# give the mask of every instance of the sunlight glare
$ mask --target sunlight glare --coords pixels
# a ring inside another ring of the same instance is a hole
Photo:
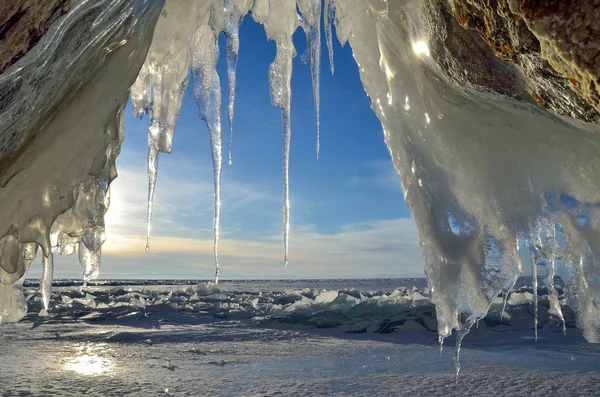
[[[81,375],[91,376],[112,373],[112,361],[97,354],[98,346],[82,346],[77,349],[79,351],[70,360],[65,363],[64,368],[65,370],[74,372]]]
[[[413,42],[413,51],[414,51],[416,55],[423,56],[428,56],[430,55],[430,51],[426,42],[422,40],[418,40],[420,41]]]
[[[126,204],[123,198],[123,192],[119,183],[112,183],[110,189],[110,204],[108,209],[104,217],[105,225],[105,232],[107,235],[118,226],[122,217]]]

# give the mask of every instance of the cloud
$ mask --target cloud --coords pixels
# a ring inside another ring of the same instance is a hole
[[[290,263],[287,271],[283,267],[283,246],[280,213],[281,199],[280,192],[273,194],[266,187],[230,178],[222,189],[228,194],[223,204],[224,214],[231,210],[232,218],[241,218],[240,213],[259,213],[259,219],[270,225],[257,225],[249,232],[237,232],[234,227],[224,226],[219,249],[222,278],[289,278],[418,277],[423,276],[421,249],[417,241],[415,227],[411,219],[405,218],[346,224],[329,233],[322,233],[312,224],[294,224],[290,238]],[[119,177],[113,183],[111,190],[111,207],[106,217],[107,240],[103,247],[102,278],[182,278],[211,279],[214,274],[212,220],[213,192],[212,171],[189,159],[177,159],[177,164],[161,159],[151,241],[151,252],[145,253],[145,224],[147,197],[147,179],[144,162],[119,164]],[[56,258],[57,277],[79,277],[81,273],[76,256],[69,258]],[[35,277],[39,272],[38,265],[34,265],[28,277]]]
[[[387,189],[396,192],[401,192],[401,186],[399,178],[390,159],[383,160],[380,160],[369,162],[366,166],[372,173],[371,179],[374,186],[380,189]]]
[[[212,236],[212,224],[214,201],[213,171],[190,158],[177,158],[177,163],[163,154],[159,162],[159,170],[153,204],[152,234],[199,238]],[[119,163],[119,177],[111,184],[111,204],[106,217],[107,235],[145,235],[148,188],[148,179],[145,168],[145,161],[130,163]],[[281,195],[270,192],[268,187],[243,182],[229,177],[223,180],[221,207],[222,221],[225,216],[243,211],[272,215],[273,209],[278,210],[281,204]],[[128,158],[143,157],[138,153],[134,155],[128,154]]]
[[[366,175],[355,176],[348,178],[345,182],[346,187],[363,189],[364,188],[386,190],[401,193],[401,186],[400,181],[394,169],[391,159],[385,158],[386,159],[377,160],[366,163],[363,168]]]
[[[278,235],[245,240],[223,238],[220,243],[220,259],[223,278],[249,277],[254,278],[293,278],[400,277],[418,277],[423,275],[421,250],[416,238],[416,230],[411,219],[403,218],[344,226],[338,233],[330,234],[316,233],[309,227],[292,231],[290,245],[290,266],[287,271],[283,269],[283,248],[282,237]],[[104,253],[105,263],[127,263],[132,277],[147,277],[148,271],[163,278],[173,273],[186,278],[211,278],[213,271],[213,238],[181,238],[157,235],[152,238],[152,250],[149,254],[143,251],[145,241],[143,236],[119,236],[106,243]]]

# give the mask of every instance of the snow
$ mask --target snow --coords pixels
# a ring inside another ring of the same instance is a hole
[[[314,313],[312,321],[293,322],[277,320],[268,307],[285,298],[298,297],[297,292],[271,289],[276,283],[249,284],[248,291],[232,290],[227,283],[191,286],[140,285],[105,287],[90,286],[86,292],[74,287],[58,287],[48,317],[37,316],[37,309],[41,304],[34,286],[25,286],[25,295],[32,294],[29,313],[23,321],[0,327],[2,382],[0,390],[1,395],[37,394],[80,395],[83,389],[89,396],[144,395],[181,395],[247,396],[262,395],[319,396],[383,396],[396,395],[479,396],[483,394],[513,396],[559,394],[573,396],[593,395],[597,389],[598,346],[587,345],[576,328],[568,328],[567,336],[548,328],[541,328],[539,342],[534,344],[531,330],[494,331],[495,326],[474,328],[462,346],[460,379],[455,382],[451,351],[444,351],[441,358],[435,332],[429,331],[413,318],[404,322],[396,315],[385,317],[359,317],[327,329],[345,317]],[[368,299],[366,290],[359,290],[366,299],[382,300],[392,295],[389,289]],[[328,294],[349,299],[350,295],[342,290],[329,290]],[[252,316],[264,313],[272,320],[260,320]],[[251,303],[260,301],[257,311]],[[295,303],[281,303],[285,308]],[[255,289],[266,291],[259,296]]]

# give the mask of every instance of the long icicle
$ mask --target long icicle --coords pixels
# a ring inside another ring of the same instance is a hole
[[[311,0],[305,3],[299,1],[299,6],[303,5],[301,8],[302,15],[300,15],[307,38],[307,42],[309,47],[311,76],[313,95],[316,130],[316,157],[319,158],[320,146],[320,73],[321,51],[321,31],[320,27],[321,13],[321,0]]]
[[[131,98],[133,115],[141,119],[144,115],[148,115],[151,125],[148,131],[148,176],[149,180],[148,193],[147,234],[146,249],[149,252],[153,210],[153,201],[158,170],[158,159],[159,153],[171,153],[174,131],[189,80],[189,72],[190,56],[189,47],[190,39],[197,22],[197,13],[191,1],[168,1],[164,6],[160,17],[157,23],[152,44],[136,81],[131,88]]]
[[[560,248],[557,243],[556,238],[556,226],[552,224],[545,229],[546,236],[546,243],[547,259],[546,273],[543,279],[543,281],[548,290],[549,308],[549,313],[558,317],[562,325],[563,334],[566,334],[566,326],[560,303],[558,299],[558,294],[555,286],[554,279],[556,272],[556,260],[558,256],[563,257],[559,253]]]
[[[284,130],[283,137],[283,167],[284,189],[284,248],[285,252],[284,257],[284,267],[286,270],[288,265],[289,245],[290,215],[289,182],[289,164],[291,141],[291,119],[289,106],[283,107],[283,105],[281,110],[282,114],[283,130]]]
[[[225,0],[225,13],[224,30],[226,37],[226,58],[228,82],[228,120],[230,129],[228,157],[228,164],[232,165],[233,124],[236,89],[236,73],[239,51],[239,26],[243,13],[234,6],[230,4],[230,0]]]
[[[153,120],[148,132],[148,145],[147,168],[148,176],[149,180],[148,191],[147,224],[147,239],[145,248],[146,252],[150,252],[150,242],[152,219],[153,202],[156,184],[158,169],[159,143],[160,135],[160,124],[157,120]]]
[[[561,323],[563,332],[566,336],[566,326],[564,318],[558,297],[554,281],[555,269],[556,268],[555,259],[550,260],[550,267],[546,269],[547,271],[546,275],[544,278],[544,282],[549,291],[548,296],[550,308],[549,313],[554,315],[558,317]]]
[[[42,255],[42,262],[43,270],[42,277],[40,281],[40,288],[42,297],[42,301],[45,312],[49,307],[53,277],[54,264],[53,259],[53,255],[51,252],[48,256]]]
[[[538,340],[538,289],[537,272],[537,268],[535,256],[533,250],[530,250],[530,256],[532,276],[532,284],[534,299],[534,339],[536,343]]]
[[[326,43],[327,43],[331,74],[334,75],[334,62],[333,45],[332,28],[334,24],[335,9],[335,5],[334,0],[324,0],[324,25],[326,37]]]
[[[510,291],[505,291],[504,297],[503,300],[503,304],[501,316],[501,321],[503,321],[504,315],[506,308],[507,302],[509,297]]]
[[[194,78],[194,96],[198,106],[200,118],[205,121],[209,132],[213,164],[214,190],[213,245],[215,265],[215,285],[219,280],[219,264],[218,251],[220,228],[221,188],[222,160],[222,133],[220,113],[221,107],[221,97],[220,82],[216,67],[219,54],[219,49],[216,34],[207,25],[201,25],[195,32],[192,48],[192,67]]]
[[[286,269],[288,265],[289,243],[290,215],[289,182],[289,164],[291,140],[291,114],[290,110],[291,100],[291,88],[292,60],[295,53],[291,35],[282,35],[276,38],[277,50],[275,61],[270,65],[269,76],[272,104],[281,108],[283,131],[283,171],[284,203],[283,207],[284,215],[284,228],[283,232],[284,242],[284,266]]]

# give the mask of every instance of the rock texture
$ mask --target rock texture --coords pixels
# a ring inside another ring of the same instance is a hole
[[[600,63],[600,25],[596,18],[600,13],[600,0],[575,0],[571,1],[557,0],[542,1],[536,0],[443,0],[440,5],[442,14],[449,12],[455,21],[446,21],[448,31],[456,30],[452,25],[457,24],[465,30],[476,33],[479,37],[471,40],[472,46],[480,52],[479,45],[472,44],[478,39],[489,47],[498,59],[518,66],[517,70],[523,77],[523,87],[540,107],[552,110],[558,114],[589,122],[599,121],[600,101],[599,89]],[[499,68],[500,72],[490,71],[503,82],[506,68]],[[454,42],[460,41],[463,34],[456,32],[450,38]],[[492,90],[501,93],[496,89],[492,86]]]
[[[577,92],[600,113],[600,20],[600,0],[572,0],[568,1],[560,0],[547,1],[531,0],[509,0],[511,11],[521,16],[540,43],[542,57],[548,61],[552,67],[568,79],[573,89]]]
[[[70,0],[0,0],[0,73],[17,61],[30,49],[35,45],[48,29],[52,22],[70,9]]]
[[[481,34],[475,29],[465,29],[465,24],[461,25],[455,16],[452,8],[447,5],[446,0],[432,0],[423,4],[422,9],[431,31],[429,45],[433,59],[450,82],[455,83],[455,87],[460,90],[473,90],[494,93],[525,101],[531,101],[530,96],[522,86],[522,80],[519,70],[512,62],[503,62],[510,59],[500,57],[491,49],[489,43],[482,39]]]

